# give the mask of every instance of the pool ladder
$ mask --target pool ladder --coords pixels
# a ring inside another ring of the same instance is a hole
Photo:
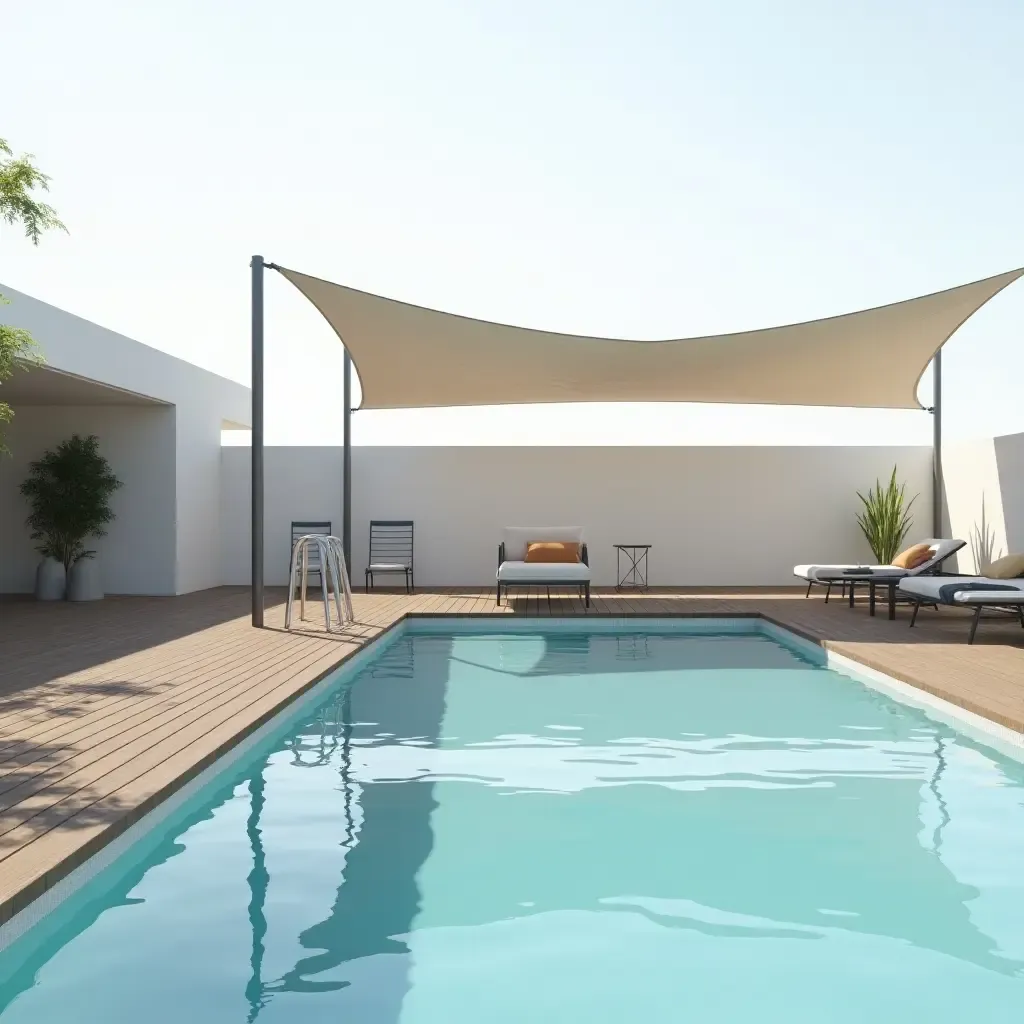
[[[305,610],[309,570],[319,574],[327,632],[333,631],[330,595],[333,591],[339,629],[347,622],[355,622],[352,601],[352,592],[341,540],[333,535],[308,534],[298,537],[292,549],[289,579],[289,590],[286,608],[285,628],[290,630],[292,626],[293,608],[296,589],[300,592],[300,620],[305,620]],[[309,558],[315,552],[315,560]]]

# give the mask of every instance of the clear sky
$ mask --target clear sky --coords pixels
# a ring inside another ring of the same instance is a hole
[[[775,0],[520,1],[178,0],[39,0],[3,10],[0,135],[37,158],[54,179],[51,199],[72,231],[33,248],[0,229],[0,281],[237,380],[248,382],[248,259],[252,253],[315,275],[435,308],[532,327],[626,337],[670,337],[748,329],[836,314],[932,291],[1024,265],[1024,138],[1019,107],[1024,88],[1024,5],[1018,0]],[[880,443],[929,440],[931,419],[925,413],[674,406],[595,406],[587,408],[483,409],[357,414],[357,443]],[[341,347],[313,309],[280,276],[268,278],[268,442],[317,443],[340,440]],[[1024,283],[1017,283],[974,318],[946,348],[948,433],[964,437],[1024,430]]]

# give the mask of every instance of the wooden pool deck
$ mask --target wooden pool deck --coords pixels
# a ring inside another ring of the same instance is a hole
[[[958,610],[923,611],[914,630],[908,630],[908,610],[900,607],[896,621],[869,616],[864,603],[855,608],[795,589],[694,590],[662,589],[643,594],[596,593],[589,611],[577,600],[527,593],[497,610],[492,592],[476,588],[447,588],[406,594],[355,594],[356,625],[340,635],[322,632],[322,608],[313,603],[302,633],[283,631],[283,592],[268,592],[267,629],[250,628],[248,589],[220,588],[177,598],[111,598],[96,604],[43,604],[17,599],[0,600],[0,924],[9,918],[360,647],[408,614],[631,615],[761,615],[850,657],[1015,730],[1024,732],[1024,629],[1009,617],[984,618],[975,646],[965,644],[969,618]]]

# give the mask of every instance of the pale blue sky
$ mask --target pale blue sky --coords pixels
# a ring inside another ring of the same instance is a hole
[[[755,328],[849,311],[965,282],[1024,264],[1024,143],[1018,107],[1024,88],[1024,6],[1017,0],[925,0],[669,2],[412,2],[131,0],[41,1],[4,10],[0,135],[35,154],[54,179],[52,199],[73,232],[35,249],[0,231],[0,281],[231,377],[248,382],[248,259],[252,252],[306,272],[428,306],[526,326],[618,336],[665,337]],[[667,406],[601,406],[588,409],[472,410],[358,414],[355,439],[361,443],[614,442],[927,442],[931,419],[922,413]],[[268,278],[268,440],[284,444],[340,439],[340,349],[329,329],[283,279]],[[1024,430],[1024,283],[993,300],[946,348],[948,428],[953,437]]]

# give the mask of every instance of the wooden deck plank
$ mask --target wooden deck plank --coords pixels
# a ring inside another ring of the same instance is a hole
[[[80,741],[56,749],[52,757],[39,756],[29,764],[16,766],[9,775],[0,780],[0,860],[3,856],[6,834],[24,819],[38,813],[51,803],[75,794],[104,776],[106,772],[141,753],[158,749],[164,740],[190,728],[195,723],[202,725],[213,722],[225,708],[259,695],[270,680],[272,686],[321,662],[324,652],[313,650],[288,658],[279,659],[271,666],[261,665],[259,671],[242,678],[234,677],[227,686],[215,687],[185,702],[162,709],[162,713],[147,716],[140,721],[121,725],[96,733],[87,733]]]
[[[240,649],[232,646],[230,659],[212,660],[201,664],[202,671],[176,687],[163,687],[105,701],[97,701],[77,710],[75,715],[51,714],[20,726],[19,740],[0,747],[0,781],[10,768],[10,761],[24,765],[26,755],[35,748],[52,749],[54,745],[89,735],[99,726],[105,729],[116,724],[127,727],[138,719],[174,706],[181,706],[196,698],[210,698],[219,690],[251,675],[253,662],[246,658],[239,658]],[[267,655],[258,662],[262,669],[279,663],[285,664],[302,649],[298,644],[294,650],[267,645]],[[182,666],[178,675],[189,673],[191,666]],[[4,723],[6,729],[14,723]]]
[[[1007,617],[985,618],[974,646],[966,645],[967,616],[956,610],[925,611],[912,631],[906,607],[899,608],[896,621],[869,616],[863,599],[854,607],[795,589],[724,588],[709,590],[659,588],[644,592],[593,591],[590,609],[571,591],[548,594],[546,587],[523,588],[497,606],[491,588],[449,587],[413,592],[377,590],[353,595],[357,622],[334,634],[324,632],[322,603],[309,601],[306,620],[291,632],[283,630],[283,594],[270,592],[264,631],[250,629],[248,589],[224,588],[178,598],[111,599],[94,605],[44,605],[18,600],[0,601],[0,921],[27,903],[350,654],[407,614],[453,615],[586,616],[761,615],[856,660],[1024,733],[1024,629]]]
[[[54,773],[55,777],[34,780],[0,796],[0,863],[10,853],[138,778],[160,767],[163,763],[210,734],[229,727],[240,718],[254,720],[258,709],[293,678],[294,673],[327,668],[334,662],[320,653],[258,679],[226,700],[168,720],[164,728],[135,735],[129,734],[122,743],[105,743],[89,750],[89,759],[80,767],[72,761],[73,770],[67,773]]]

